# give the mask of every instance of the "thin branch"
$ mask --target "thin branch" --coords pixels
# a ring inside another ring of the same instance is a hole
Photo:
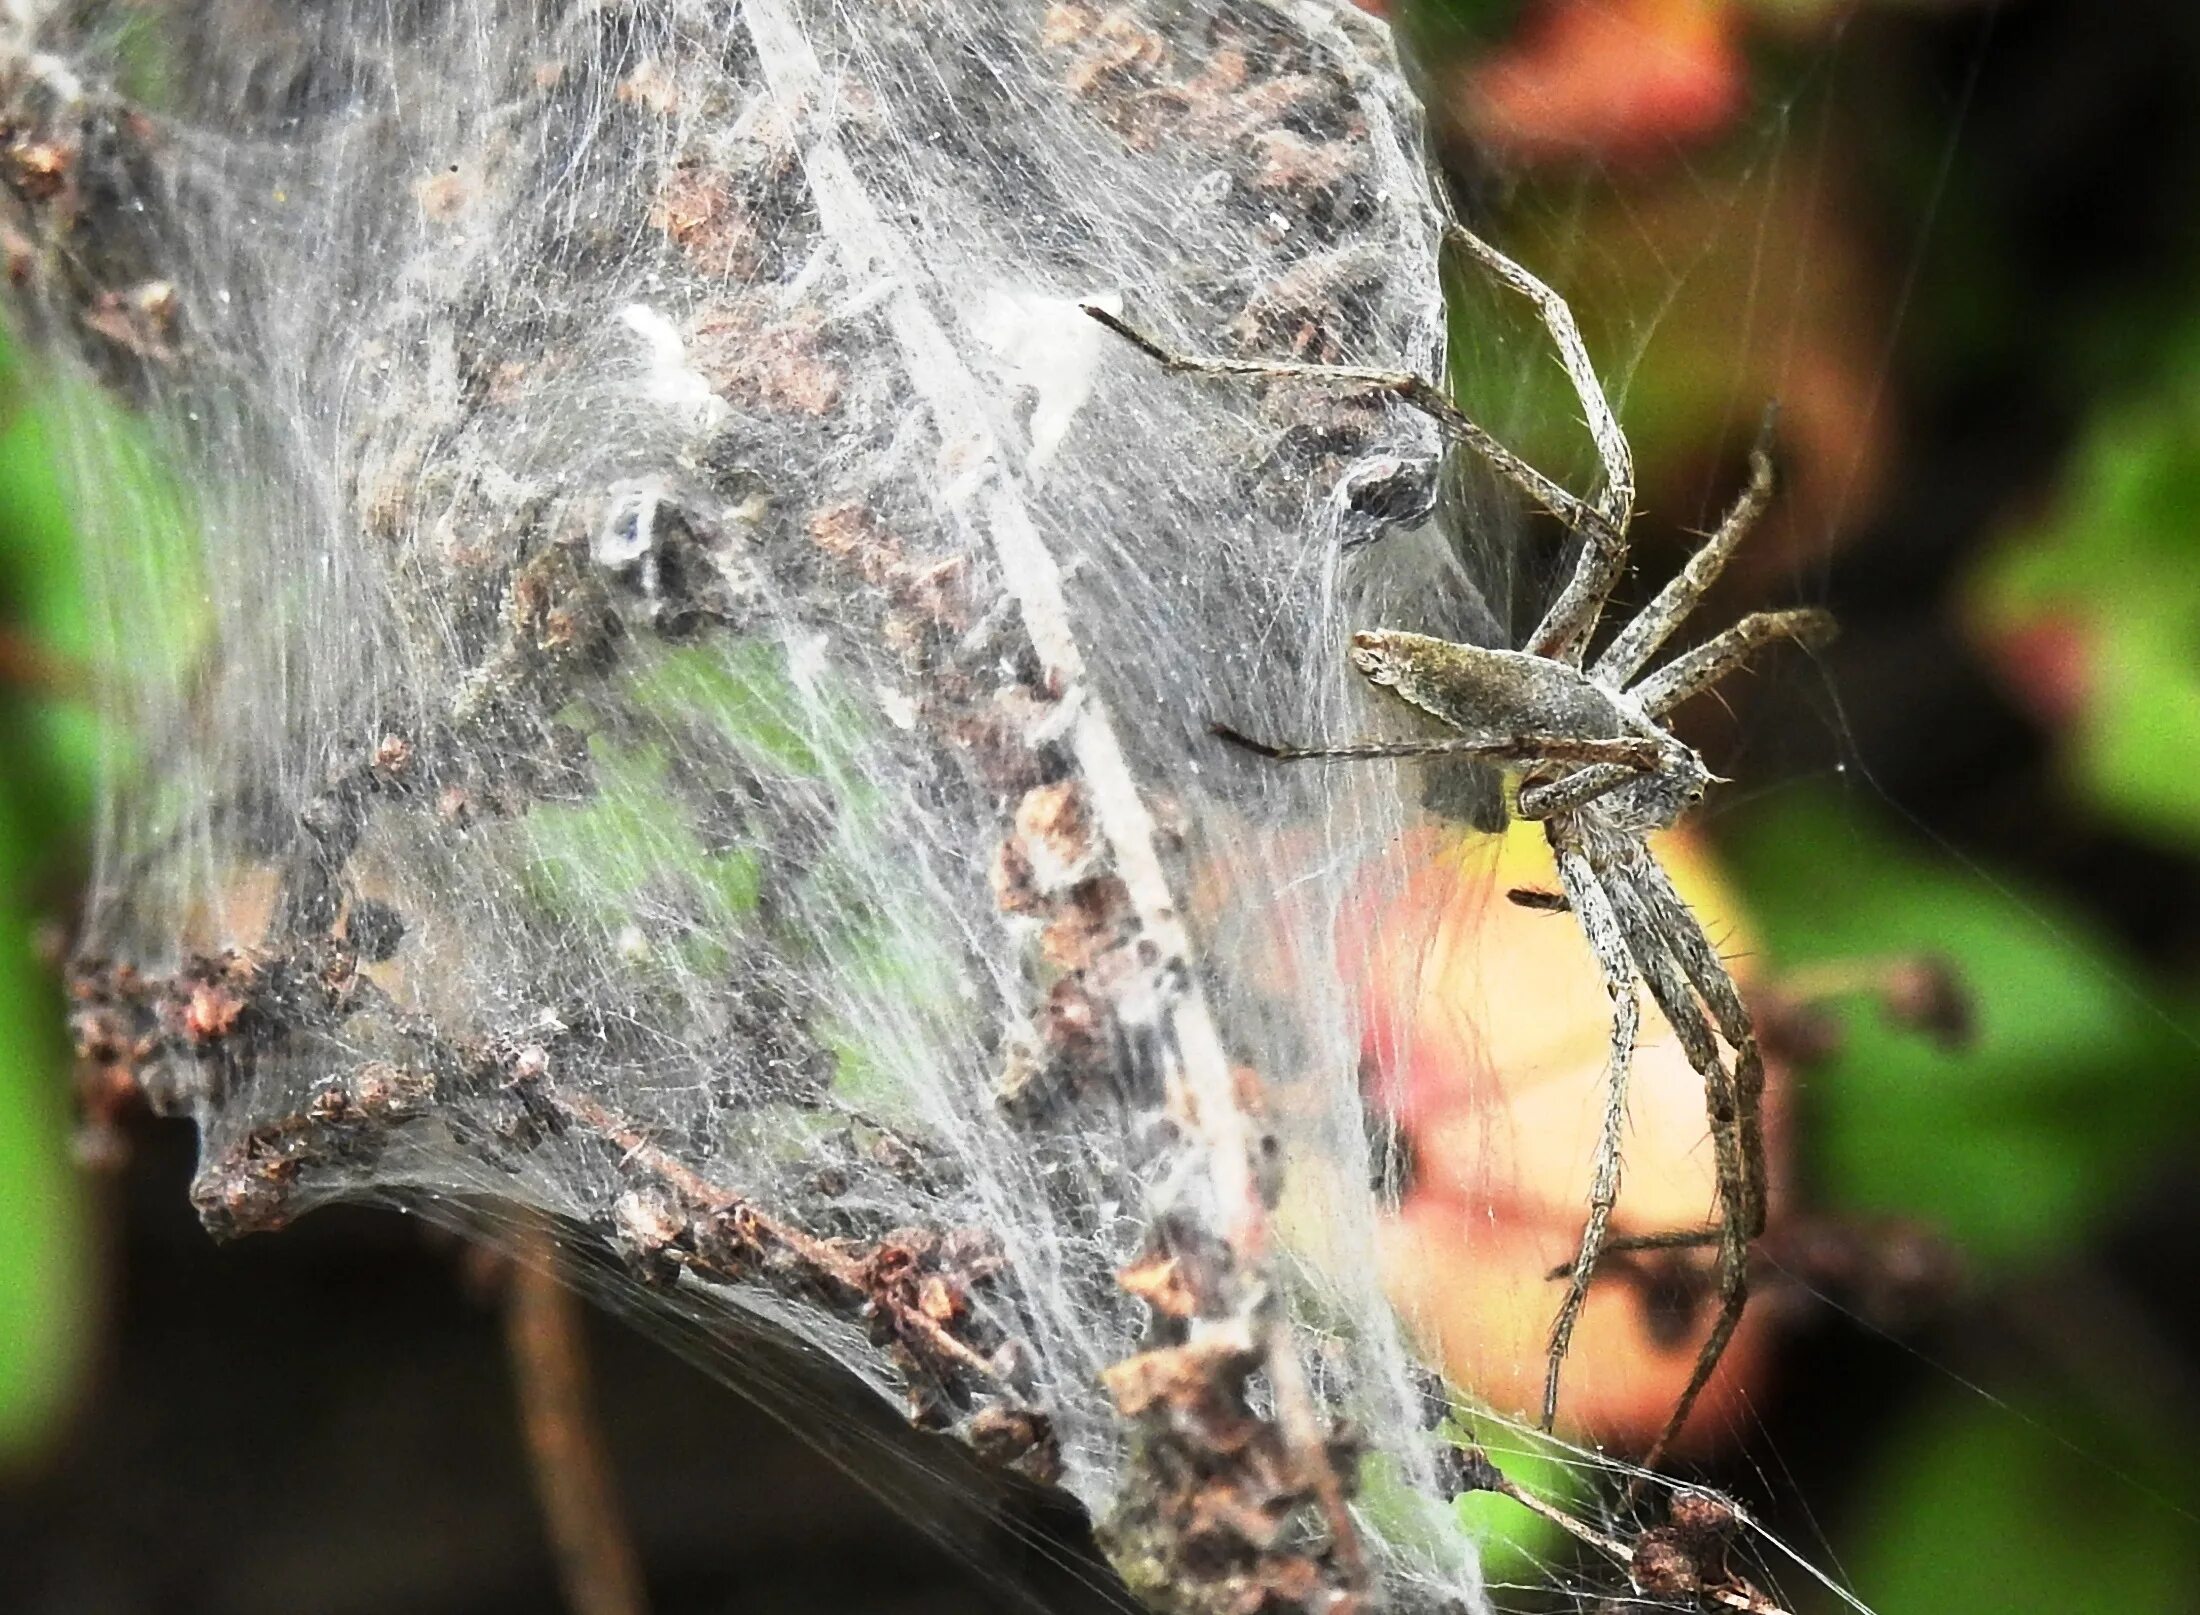
[[[648,1604],[639,1562],[600,1438],[589,1389],[582,1316],[575,1296],[556,1276],[557,1247],[539,1226],[524,1235],[519,1260],[513,1265],[506,1301],[506,1333],[521,1424],[536,1490],[571,1615],[646,1615]]]

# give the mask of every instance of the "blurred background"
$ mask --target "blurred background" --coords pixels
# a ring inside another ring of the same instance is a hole
[[[1791,1217],[1770,1243],[1781,1336],[1752,1374],[1748,1415],[1701,1461],[1838,1582],[1885,1615],[2200,1609],[2200,972],[2200,8],[2173,0],[1397,0],[1458,195],[1489,234],[1571,298],[1642,460],[1644,594],[1731,499],[1764,401],[1781,403],[1782,502],[1709,608],[1714,624],[1759,604],[1826,604],[1845,637],[1689,714],[1688,732],[1733,787],[1703,816],[1701,853],[1726,875],[1766,1004],[1787,1005]],[[326,1212],[280,1237],[215,1248],[184,1201],[192,1140],[103,1093],[73,1093],[58,976],[84,880],[99,733],[73,549],[35,390],[8,364],[0,455],[0,1528],[11,1610],[522,1611],[558,1602],[517,1424],[495,1275],[406,1221]],[[957,1524],[951,1553],[722,1387],[610,1325],[592,1326],[600,1419],[657,1609],[791,1612],[1105,1606],[1023,1500]],[[1536,462],[1586,487],[1594,470],[1560,379],[1478,289],[1461,286],[1455,380],[1465,405]],[[1974,1006],[1967,1037],[1889,1011],[1887,964],[1944,958]],[[1533,1562],[1562,1548],[1527,1536],[1507,1575],[1584,1585]],[[1798,1610],[1837,1607],[1789,1577]]]

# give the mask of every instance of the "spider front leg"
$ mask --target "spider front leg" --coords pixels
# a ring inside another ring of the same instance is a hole
[[[1520,458],[1462,412],[1437,386],[1415,373],[1377,368],[1264,359],[1239,359],[1190,354],[1175,350],[1105,309],[1090,303],[1081,305],[1085,313],[1173,372],[1239,378],[1312,381],[1351,391],[1389,395],[1430,417],[1444,434],[1473,448],[1500,474],[1570,528],[1604,523],[1600,513]]]
[[[1756,651],[1785,639],[1811,650],[1830,642],[1838,631],[1832,616],[1812,607],[1750,614],[1705,643],[1681,655],[1640,682],[1631,692],[1654,720],[1738,670]]]
[[[1637,738],[1585,739],[1537,735],[1505,737],[1459,736],[1389,742],[1356,742],[1339,745],[1287,746],[1258,740],[1220,723],[1209,725],[1211,734],[1231,745],[1273,762],[1405,760],[1445,756],[1471,756],[1493,762],[1540,763],[1559,762],[1585,765],[1582,771],[1611,768],[1617,775],[1616,784],[1656,769],[1660,756],[1654,743]]]
[[[1516,808],[1520,819],[1546,822],[1558,815],[1581,807],[1598,797],[1627,784],[1638,775],[1633,771],[1620,769],[1610,764],[1584,766],[1553,780],[1541,780],[1523,786],[1518,794]]]
[[[1574,571],[1524,646],[1530,653],[1579,664],[1606,602],[1624,570],[1634,491],[1633,455],[1596,374],[1566,300],[1537,276],[1456,222],[1445,227],[1444,245],[1458,247],[1534,307],[1582,408],[1603,472],[1603,487],[1594,503],[1578,498],[1518,456],[1472,420],[1439,387],[1410,372],[1287,361],[1207,357],[1178,353],[1099,306],[1083,304],[1086,313],[1174,372],[1223,376],[1306,380],[1392,396],[1429,416],[1444,434],[1474,450],[1499,474],[1571,529],[1583,543]]]
[[[1446,226],[1444,243],[1464,250],[1492,275],[1533,305],[1558,354],[1562,368],[1582,408],[1603,471],[1604,487],[1595,505],[1572,515],[1545,504],[1577,533],[1583,546],[1573,572],[1523,647],[1530,653],[1579,664],[1609,596],[1625,570],[1627,534],[1635,492],[1632,452],[1596,373],[1566,299],[1535,275],[1460,224]]]
[[[1594,953],[1612,1003],[1611,1036],[1603,1117],[1592,1173],[1589,1210],[1566,1292],[1550,1334],[1541,1424],[1547,1432],[1555,1422],[1561,1369],[1607,1238],[1620,1187],[1627,1085],[1639,1024],[1637,979],[1617,915],[1608,903],[1586,855],[1558,822],[1545,825],[1566,897]]]
[[[1720,525],[1654,599],[1629,622],[1594,663],[1590,676],[1611,687],[1624,688],[1703,599],[1772,499],[1775,471],[1771,456],[1772,412],[1768,410],[1758,438],[1750,453],[1750,480]]]

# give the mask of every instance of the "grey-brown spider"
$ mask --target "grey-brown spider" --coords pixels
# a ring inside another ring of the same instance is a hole
[[[1366,679],[1457,732],[1455,738],[1308,747],[1266,745],[1217,726],[1220,735],[1280,761],[1471,756],[1510,766],[1518,775],[1513,810],[1545,828],[1566,898],[1596,957],[1614,1006],[1605,1101],[1585,1228],[1549,1341],[1542,1421],[1554,1422],[1561,1366],[1599,1259],[1610,1252],[1715,1245],[1719,1307],[1682,1395],[1644,1462],[1653,1467],[1682,1427],[1734,1334],[1748,1297],[1748,1255],[1767,1218],[1761,1057],[1749,1010],[1710,940],[1645,842],[1695,806],[1712,777],[1699,755],[1666,728],[1666,715],[1776,640],[1823,644],[1834,628],[1826,613],[1807,609],[1754,613],[1645,676],[1643,670],[1709,589],[1772,495],[1772,466],[1763,441],[1751,452],[1751,479],[1723,521],[1680,572],[1592,661],[1587,654],[1605,604],[1624,571],[1634,492],[1632,457],[1565,301],[1534,275],[1457,224],[1445,236],[1534,305],[1582,407],[1603,468],[1603,488],[1592,502],[1573,495],[1499,443],[1423,377],[1380,369],[1178,354],[1098,307],[1086,311],[1175,372],[1257,378],[1300,378],[1394,397],[1423,412],[1581,538],[1575,569],[1521,650],[1489,649],[1393,630],[1355,632],[1349,660]],[[1614,1238],[1608,1232],[1619,1189],[1628,1076],[1638,1028],[1638,982],[1647,986],[1705,1083],[1718,1206],[1706,1228]]]

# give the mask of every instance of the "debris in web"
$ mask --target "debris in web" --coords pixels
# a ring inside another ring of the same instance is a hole
[[[1438,439],[1412,412],[1316,386],[1227,387],[1162,375],[1081,310],[1089,302],[1197,349],[1440,373],[1439,227],[1412,107],[1383,26],[1341,0],[823,5],[812,0],[127,5],[32,3],[0,30],[0,219],[17,317],[71,415],[116,741],[102,811],[99,882],[72,983],[79,1047],[101,1081],[199,1125],[195,1205],[216,1233],[269,1231],[337,1198],[390,1202],[494,1236],[547,1223],[628,1317],[673,1335],[772,1327],[991,1462],[1081,1501],[1128,1586],[1159,1610],[1265,1613],[1487,1608],[1444,1437],[1372,1259],[1382,1203],[1356,1073],[1361,1031],[1337,932],[1413,805],[1382,772],[1265,770],[1217,744],[1216,721],[1287,736],[1365,732],[1342,650],[1366,620],[1463,637],[1492,623],[1436,523]],[[1692,1536],[1702,1586],[1759,1596]]]
[[[1221,710],[1302,725],[1336,715],[1348,482],[1358,468],[1431,462],[1425,427],[1367,402],[1161,386],[1078,309],[1089,299],[1253,351],[1432,367],[1441,323],[1418,125],[1381,28],[1342,5],[642,4],[252,10],[218,1],[176,10],[51,6],[12,26],[4,74],[10,263],[29,335],[131,405],[130,417],[80,398],[86,451],[137,430],[190,475],[190,519],[162,524],[140,491],[87,500],[114,705],[128,719],[103,822],[100,892],[73,990],[86,1055],[202,1128],[195,1203],[217,1232],[272,1230],[331,1198],[382,1198],[483,1228],[538,1214],[623,1263],[622,1299],[773,1323],[991,1459],[1083,1500],[1137,1591],[1186,1610],[1478,1604],[1473,1552],[1442,1505],[1401,1342],[1366,1263],[1318,1266],[1277,1236],[1276,1197],[1294,1159],[1362,1157],[1349,1006],[1327,926],[1348,869],[1402,811],[1379,783],[1273,781],[1216,754],[1206,724]],[[1362,1478],[1379,1462],[1401,1500],[1376,1520]],[[1343,1242],[1367,1238],[1372,1206],[1333,1211]]]

